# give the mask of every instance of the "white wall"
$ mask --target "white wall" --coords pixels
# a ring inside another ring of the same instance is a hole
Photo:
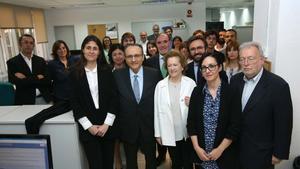
[[[220,21],[223,21],[224,23],[224,28],[226,29],[230,29],[234,26],[248,26],[249,24],[251,25],[253,21],[253,16],[254,14],[253,7],[246,7],[244,8],[221,8],[220,11]]]
[[[272,70],[274,72],[282,77],[289,83],[292,97],[294,111],[293,116],[293,128],[292,141],[290,151],[290,160],[284,161],[275,168],[277,169],[292,169],[292,163],[295,157],[300,155],[300,105],[300,80],[299,76],[300,68],[299,64],[300,62],[300,58],[298,54],[300,31],[300,9],[299,11],[300,1],[290,0],[269,0],[263,1],[259,0],[255,0],[255,9],[254,32],[254,40],[260,42],[265,49],[265,53],[272,62]]]
[[[88,34],[87,25],[92,24],[118,23],[119,33],[119,39],[124,32],[131,31],[131,22],[145,21],[166,20],[183,19],[186,21],[188,30],[192,33],[196,29],[205,29],[205,22],[206,18],[205,13],[206,6],[204,2],[197,2],[192,5],[182,4],[171,4],[149,5],[130,6],[120,7],[110,7],[102,8],[104,7],[86,8],[62,9],[50,9],[45,11],[45,16],[47,25],[49,44],[49,48],[53,44],[55,40],[54,31],[54,26],[65,25],[74,25],[75,33],[76,45],[77,49],[80,49],[81,43],[86,35]],[[193,18],[186,18],[186,11],[188,8],[193,10]],[[152,34],[152,32],[148,32],[148,34]]]

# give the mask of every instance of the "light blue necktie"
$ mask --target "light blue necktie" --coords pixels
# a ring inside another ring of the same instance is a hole
[[[136,100],[139,104],[140,101],[140,92],[138,79],[138,75],[134,75],[133,90]]]

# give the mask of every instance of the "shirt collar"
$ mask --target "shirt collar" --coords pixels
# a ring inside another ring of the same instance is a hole
[[[20,53],[23,58],[24,59],[31,60],[33,56],[33,55],[32,53],[30,59],[21,52]]]
[[[91,70],[85,67],[85,71],[88,72],[92,72],[93,73],[97,72],[97,64],[95,68]]]
[[[160,60],[164,60],[164,56],[160,54],[159,55]]]
[[[130,76],[131,77],[132,77],[133,79],[134,75],[138,75],[138,77],[142,77],[143,75],[143,66],[141,66],[141,67],[137,73],[135,73],[130,69],[129,68]]]
[[[250,79],[247,79],[245,75],[244,75],[243,79],[245,82],[249,82],[250,81],[255,82],[259,81],[261,77],[263,72],[263,68],[261,68],[260,72],[254,77]]]

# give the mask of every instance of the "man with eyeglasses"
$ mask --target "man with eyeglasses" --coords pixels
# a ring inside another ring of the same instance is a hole
[[[264,56],[260,44],[255,42],[245,42],[240,47],[240,58],[239,62],[241,65],[243,72],[236,75],[231,79],[232,88],[235,89],[233,94],[235,98],[236,104],[241,112],[242,116],[241,127],[241,132],[239,140],[239,152],[241,169],[274,169],[274,165],[279,164],[281,160],[289,158],[289,150],[291,141],[293,108],[292,107],[292,102],[288,83],[280,77],[268,71],[263,68],[264,62]]]
[[[143,55],[143,50],[141,45],[136,44],[127,46],[125,50],[125,60],[129,68],[126,68],[115,70],[114,74],[118,89],[120,106],[118,115],[120,132],[120,139],[123,141],[126,158],[126,168],[133,169],[138,169],[137,164],[137,153],[140,148],[145,156],[146,164],[146,169],[156,169],[155,153],[156,147],[155,148],[154,125],[154,92],[156,85],[161,78],[158,70],[142,66],[144,58]]]

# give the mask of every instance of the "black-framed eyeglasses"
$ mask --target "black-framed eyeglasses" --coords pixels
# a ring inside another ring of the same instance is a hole
[[[126,59],[130,59],[133,60],[133,58],[138,59],[136,58],[140,58],[144,55],[140,54],[137,54],[133,55],[126,55],[125,57]]]
[[[216,64],[210,64],[207,66],[201,66],[200,69],[202,73],[208,72],[207,71],[208,69],[211,73],[211,71],[215,71],[218,65]]]

